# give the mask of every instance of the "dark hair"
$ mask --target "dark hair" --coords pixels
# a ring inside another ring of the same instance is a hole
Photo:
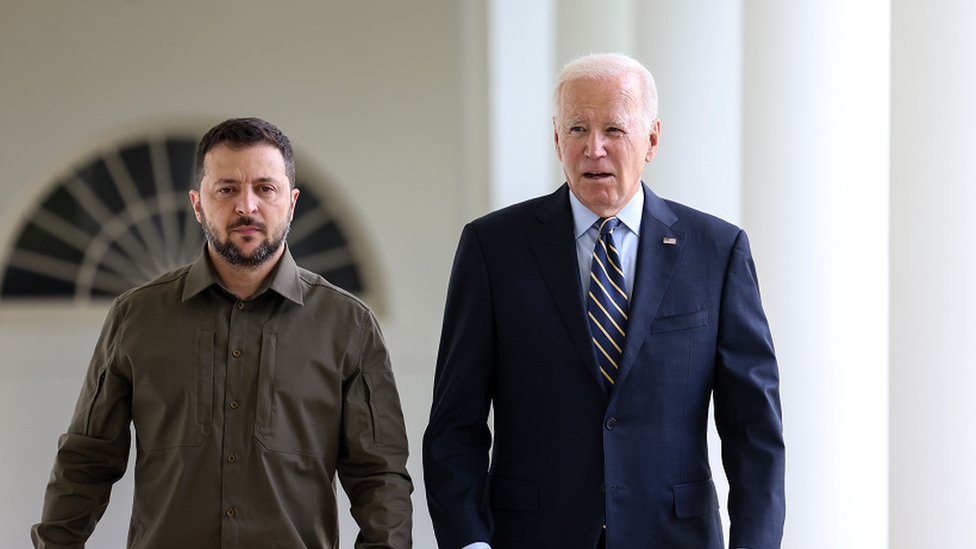
[[[199,190],[204,174],[204,160],[207,153],[218,145],[223,144],[235,149],[244,148],[260,144],[266,144],[274,146],[280,151],[284,159],[286,172],[291,188],[295,188],[296,181],[293,154],[289,139],[274,125],[262,119],[253,117],[229,119],[215,126],[207,132],[201,140],[197,148],[195,159],[195,185]]]

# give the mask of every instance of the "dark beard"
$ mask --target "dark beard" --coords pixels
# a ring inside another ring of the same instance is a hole
[[[280,248],[285,240],[290,229],[290,220],[278,234],[266,239],[251,255],[246,255],[229,237],[223,241],[219,240],[201,211],[201,224],[209,246],[215,252],[230,265],[248,270],[254,270],[267,262]],[[267,236],[267,228],[265,224],[257,222],[252,218],[239,218],[237,221],[228,226],[228,231],[239,226],[250,225],[257,227]]]

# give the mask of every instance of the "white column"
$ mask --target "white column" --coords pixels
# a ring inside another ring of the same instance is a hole
[[[654,0],[638,0],[634,11],[636,54],[653,73],[658,83],[662,129],[658,156],[645,168],[644,180],[658,194],[737,223],[741,222],[742,86],[742,7],[738,1],[718,0],[687,0],[680,2],[662,2]]]
[[[550,192],[558,185],[558,176],[552,170],[551,158],[555,155],[552,134],[550,98],[554,80],[554,0],[488,0],[489,127],[484,129],[490,132],[490,207],[495,209]]]
[[[890,5],[886,0],[756,0],[744,4],[744,172],[743,225],[750,231],[766,307],[780,359],[787,454],[787,526],[784,548],[887,548],[888,268],[889,89]]]
[[[559,0],[556,4],[556,32],[557,58],[556,73],[572,59],[586,54],[616,52],[632,54],[634,46],[633,35],[634,27],[634,0],[604,0],[596,3],[591,0]]]
[[[891,545],[893,549],[928,547],[959,549],[973,547],[972,527],[976,511],[976,353],[973,342],[976,331],[976,160],[976,38],[976,4],[970,0],[934,0],[922,3],[906,0],[894,0],[892,11],[892,46],[891,337]]]

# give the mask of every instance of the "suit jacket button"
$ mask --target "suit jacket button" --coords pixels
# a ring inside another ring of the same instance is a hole
[[[601,487],[601,492],[606,493],[606,485],[605,483],[601,483],[600,489]]]
[[[612,418],[607,419],[605,423],[605,425],[606,429],[611,430],[615,427],[617,423],[617,419],[610,417]]]

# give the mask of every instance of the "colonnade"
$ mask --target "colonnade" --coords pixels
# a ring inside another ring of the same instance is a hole
[[[655,73],[661,97],[662,138],[658,156],[645,171],[645,180],[657,193],[738,223],[749,232],[780,362],[788,459],[788,516],[784,548],[963,547],[968,517],[975,516],[976,440],[972,338],[976,272],[975,160],[976,94],[976,7],[965,0],[942,0],[921,4],[908,0],[686,1],[619,0],[604,2],[537,0],[466,1],[466,10],[486,10],[486,90],[488,207],[495,208],[549,191],[562,180],[552,147],[549,94],[558,69],[573,56],[596,51],[622,51],[639,57]]]

